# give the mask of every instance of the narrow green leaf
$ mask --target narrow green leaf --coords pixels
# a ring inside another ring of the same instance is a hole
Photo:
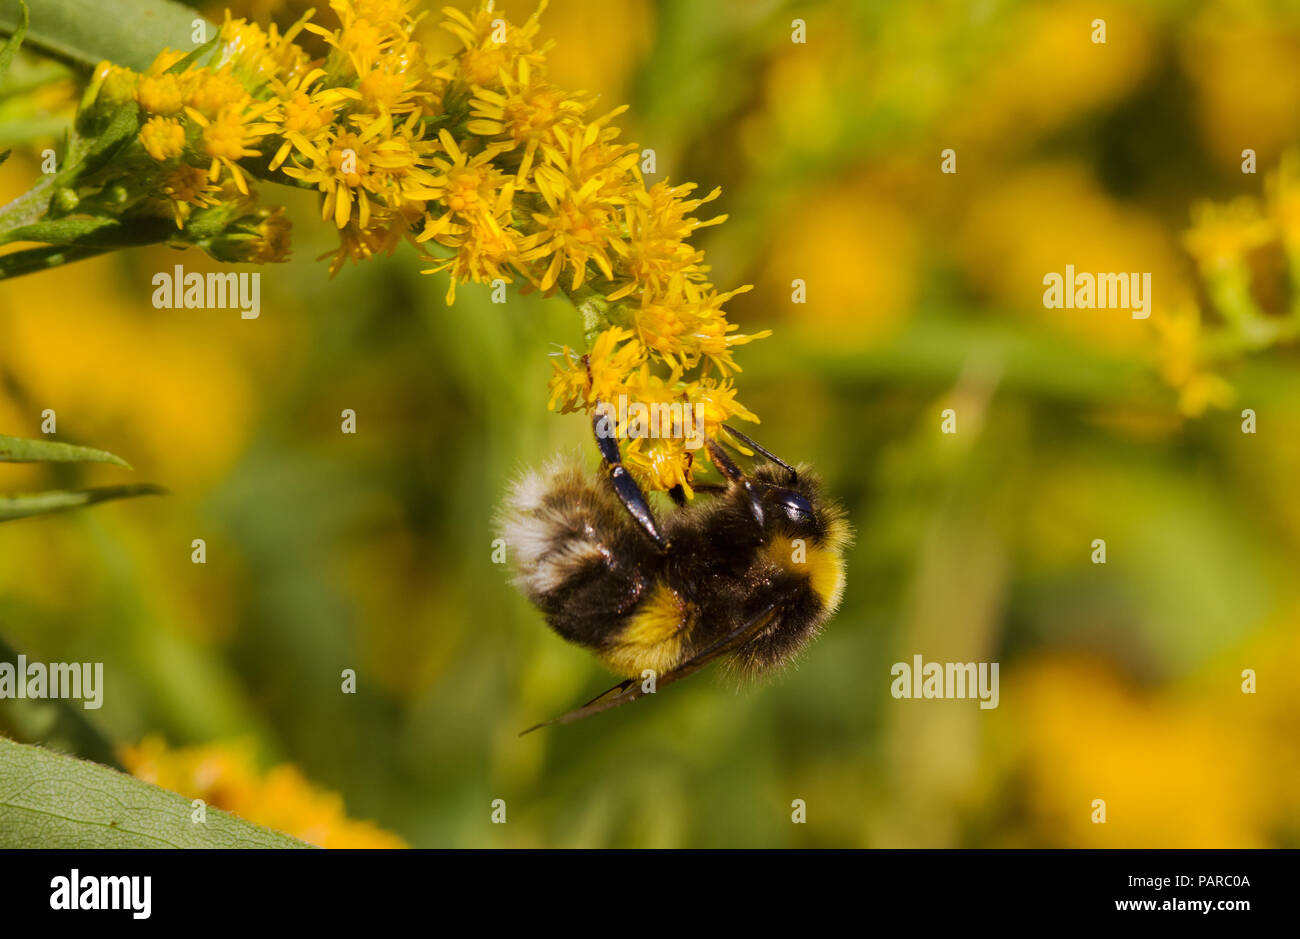
[[[119,457],[106,451],[54,441],[30,439],[0,435],[0,462],[89,462],[113,464],[130,469],[130,465]]]
[[[87,506],[101,502],[150,495],[166,494],[166,489],[148,484],[133,484],[78,490],[60,490],[31,494],[0,496],[0,523]]]
[[[158,243],[176,235],[177,230],[173,222],[166,219],[135,219],[125,220],[96,216],[70,216],[26,225],[0,235],[0,245],[21,241],[93,248],[113,248]]]
[[[37,272],[99,255],[111,250],[107,247],[48,246],[18,251],[0,256],[0,280]]]
[[[311,846],[281,833],[252,824],[214,808],[206,809],[206,822],[194,823],[191,800],[108,768],[0,738],[0,848],[305,848]]]
[[[214,33],[212,38],[171,65],[165,72],[172,74],[179,74],[187,70],[192,65],[197,66],[201,64],[199,60],[203,56],[214,51],[219,39],[219,33]]]
[[[69,217],[41,221],[0,234],[0,245],[23,241],[65,245],[72,244],[85,244],[96,235],[111,232],[122,227],[122,220],[103,217]]]
[[[88,68],[106,60],[141,71],[147,68],[164,48],[187,51],[193,48],[193,22],[201,16],[197,12],[169,0],[114,0],[110,5],[101,0],[37,0],[26,40],[28,45],[56,58]],[[20,0],[0,0],[0,32],[13,33],[20,21]]]
[[[18,0],[20,18],[15,28],[12,32],[10,40],[0,52],[0,76],[4,75],[8,70],[15,56],[23,41],[29,27],[29,11],[25,2]]]

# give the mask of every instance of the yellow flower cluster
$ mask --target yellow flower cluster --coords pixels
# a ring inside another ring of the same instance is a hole
[[[1239,353],[1260,349],[1300,338],[1300,153],[1286,155],[1277,170],[1266,179],[1264,201],[1246,197],[1224,204],[1201,202],[1192,208],[1192,226],[1183,236],[1183,245],[1196,263],[1214,314],[1208,318],[1190,304],[1153,319],[1158,335],[1159,370],[1166,382],[1178,391],[1180,410],[1188,416],[1199,416],[1211,407],[1226,407],[1235,399],[1234,387],[1216,372],[1218,365]],[[1264,311],[1255,295],[1253,254],[1276,246],[1286,258],[1288,268],[1290,309],[1281,313]]]
[[[415,0],[330,0],[339,25],[326,29],[306,16],[283,33],[226,16],[214,48],[183,62],[179,52],[165,51],[144,75],[132,77],[140,115],[138,145],[163,174],[156,188],[179,228],[191,227],[193,214],[251,197],[247,174],[314,189],[322,196],[322,214],[341,234],[330,272],[412,241],[431,262],[426,273],[448,272],[450,304],[460,283],[520,283],[523,291],[566,292],[585,309],[591,351],[582,356],[566,348],[557,362],[549,404],[562,411],[588,411],[617,400],[699,406],[704,434],[714,435],[728,418],[758,419],[735,400],[733,348],[759,337],[738,334],[722,307],[741,290],[719,291],[710,284],[702,253],[688,241],[697,229],[724,221],[725,215],[702,221],[693,214],[719,192],[693,198],[694,185],[645,184],[636,145],[621,142],[613,120],[624,108],[593,115],[594,97],[561,89],[547,79],[547,45],[538,41],[540,8],[520,26],[509,23],[486,0],[471,14],[445,7],[441,27],[455,39],[459,51],[438,60],[426,54]],[[691,487],[693,452],[684,438],[633,438],[625,446],[627,465],[649,488]],[[258,261],[282,259],[281,215],[259,217],[266,241],[241,247]],[[298,42],[306,33],[320,37],[326,53],[313,60]]]
[[[324,848],[406,848],[404,840],[370,823],[347,818],[341,797],[313,785],[292,765],[280,765],[264,773],[256,767],[251,746],[243,744],[219,744],[170,749],[157,737],[148,737],[136,746],[125,746],[121,755],[124,764],[135,777],[230,813],[252,823],[267,827]]]

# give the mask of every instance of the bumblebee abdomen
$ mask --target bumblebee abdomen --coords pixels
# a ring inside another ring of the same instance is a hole
[[[610,634],[607,646],[601,651],[601,659],[615,672],[630,678],[640,676],[647,669],[662,674],[674,668],[689,656],[691,635],[699,612],[697,607],[663,581],[659,581],[635,610]]]
[[[629,520],[624,509],[603,480],[592,478],[577,466],[558,462],[538,473],[530,472],[510,488],[498,523],[517,586],[545,614],[548,624],[562,637],[603,654],[635,619],[637,611],[652,592],[656,569],[661,566],[654,548]],[[638,626],[632,636],[643,638],[650,634]]]

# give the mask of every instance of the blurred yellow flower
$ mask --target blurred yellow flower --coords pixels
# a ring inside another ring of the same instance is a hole
[[[1191,298],[1194,291],[1166,229],[1147,213],[1120,203],[1104,192],[1086,167],[1075,163],[1032,164],[981,190],[972,200],[959,236],[960,259],[971,281],[997,300],[1023,311],[1027,316],[1101,347],[1116,350],[1138,350],[1150,345],[1150,334],[1141,321],[1116,311],[1048,309],[1043,304],[1043,276],[1071,264],[1079,271],[1143,272],[1151,274],[1153,310]]]
[[[1292,150],[1284,154],[1276,171],[1266,178],[1266,203],[1268,214],[1287,250],[1292,254],[1300,254],[1300,151]]]
[[[783,326],[797,332],[808,342],[840,349],[862,347],[886,338],[909,318],[919,285],[922,243],[915,213],[880,193],[884,186],[874,179],[837,180],[835,184],[800,194],[774,222],[764,285],[766,295],[791,299],[793,281],[803,281],[806,291],[803,303],[781,302],[776,308],[784,313]]]
[[[406,848],[404,840],[368,822],[351,820],[346,816],[343,800],[336,794],[313,785],[292,765],[281,765],[264,772],[256,766],[252,746],[246,743],[227,743],[169,749],[160,737],[148,737],[138,745],[122,747],[121,757],[125,766],[137,778],[215,807],[252,823],[271,828],[323,848]]]
[[[1026,788],[1030,843],[1060,847],[1149,847],[1182,848],[1262,847],[1270,843],[1271,801],[1262,796],[1269,786],[1268,747],[1256,735],[1256,727],[1221,716],[1211,707],[1154,696],[1127,688],[1106,666],[1074,657],[1069,660],[1044,660],[1020,667],[1022,675],[1005,691],[997,715]],[[1094,822],[1095,799],[1105,802],[1105,824]]]
[[[999,149],[1036,132],[1050,131],[1087,112],[1121,99],[1142,81],[1154,58],[1149,13],[1140,5],[1091,0],[1064,0],[1049,4],[1026,3],[1009,6],[1007,18],[985,33],[997,37],[985,51],[987,61],[952,104],[952,116],[943,118],[957,147],[967,141],[983,149]],[[1106,22],[1105,43],[1097,43],[1092,40],[1095,19]]]
[[[1184,304],[1175,308],[1163,310],[1153,316],[1153,323],[1159,338],[1158,350],[1159,366],[1162,378],[1179,393],[1179,409],[1186,417],[1200,417],[1211,407],[1225,407],[1233,401],[1236,392],[1225,380],[1207,370],[1203,363],[1201,318],[1199,310],[1193,304]]]
[[[1272,239],[1274,230],[1255,199],[1244,197],[1225,204],[1217,204],[1206,201],[1197,203],[1192,210],[1192,228],[1184,235],[1183,244],[1197,262],[1204,276],[1211,277],[1228,268],[1242,264],[1251,251]]]
[[[1266,18],[1237,0],[1216,0],[1203,4],[1180,40],[1180,58],[1193,90],[1194,114],[1206,143],[1225,166],[1238,168],[1244,147],[1254,150],[1259,161],[1269,164],[1278,158],[1284,148],[1294,143],[1294,115],[1300,108],[1300,25],[1293,13]]]

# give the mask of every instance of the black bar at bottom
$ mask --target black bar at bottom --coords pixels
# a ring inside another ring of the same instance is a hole
[[[1184,923],[1192,918],[1227,926],[1253,914],[1284,915],[1294,911],[1300,855],[1293,851],[1178,850],[1020,851],[439,851],[50,851],[0,851],[0,904],[7,926],[31,919],[170,924],[283,924],[335,928],[350,922],[371,924],[399,914],[429,923],[453,919],[494,928],[508,922],[584,930],[646,921],[648,928],[679,918],[725,919],[731,927],[764,922],[778,908],[783,916],[809,917],[808,927],[834,913],[866,926],[902,918],[921,922],[1040,923],[1102,918]],[[145,918],[144,881],[102,878],[149,878]],[[115,902],[124,910],[82,909]]]

